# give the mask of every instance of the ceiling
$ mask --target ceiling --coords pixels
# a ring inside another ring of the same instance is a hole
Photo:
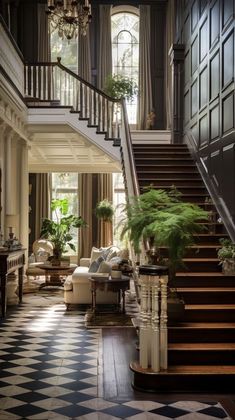
[[[114,159],[103,150],[92,143],[80,133],[74,130],[68,125],[56,125],[30,124],[28,127],[29,136],[30,140],[29,145],[29,172],[77,172],[94,173],[117,172],[121,172],[120,162]]]

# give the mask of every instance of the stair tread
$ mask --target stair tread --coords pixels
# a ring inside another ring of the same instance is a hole
[[[199,293],[208,292],[214,293],[219,292],[235,292],[235,287],[199,287],[201,288],[193,287],[184,287],[180,288],[176,287],[177,291],[180,292],[190,292],[195,293],[195,292]]]
[[[177,272],[176,275],[176,277],[200,277],[204,276],[209,277],[225,277],[225,275],[221,272]],[[231,277],[230,275],[229,277]]]
[[[169,343],[168,346],[169,349],[188,350],[234,350],[235,348],[235,343],[208,343],[199,343],[201,342],[195,343],[186,343],[182,342],[180,343]]]
[[[210,258],[206,257],[204,258],[183,258],[183,261],[186,262],[207,262],[205,261],[212,262],[216,262],[220,260],[217,258]]]
[[[205,322],[183,322],[177,324],[179,325],[169,326],[169,329],[210,329],[208,330],[215,329],[227,329],[234,328],[235,330],[235,323],[233,322],[220,322],[222,323],[213,322],[209,323]]]
[[[235,365],[170,365],[167,370],[161,371],[155,374],[158,375],[163,375],[165,376],[171,374],[178,374],[180,375],[185,374],[185,375],[189,374],[200,375],[204,374],[211,375],[220,375],[224,374],[228,375],[235,374]],[[145,369],[140,367],[139,362],[132,362],[130,367],[138,371],[146,373],[153,374],[152,368]]]
[[[213,309],[226,311],[228,310],[235,309],[235,304],[186,304],[185,307],[186,310],[197,310],[195,309],[201,310],[199,309],[207,310],[211,310]]]

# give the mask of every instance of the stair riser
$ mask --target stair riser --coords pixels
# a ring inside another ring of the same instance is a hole
[[[169,151],[155,151],[151,150],[153,151],[134,151],[134,158],[137,160],[142,160],[151,158],[154,159],[172,159],[172,161],[177,160],[181,160],[185,159],[189,160],[193,162],[192,158],[188,152],[183,152],[177,151],[173,153]]]
[[[168,334],[168,339],[170,343],[179,343],[183,342],[192,343],[216,343],[214,342],[220,343],[224,342],[231,343],[235,343],[235,328],[227,329],[220,329],[222,328],[214,329],[193,328],[183,329],[174,329],[174,330],[169,327]],[[218,360],[217,362],[214,364],[217,364]]]
[[[206,192],[206,188],[204,187],[193,186],[191,187],[183,186],[179,186],[176,184],[169,184],[168,186],[164,185],[162,185],[161,181],[149,180],[139,180],[139,186],[141,187],[145,187],[150,185],[154,187],[156,189],[160,189],[164,188],[166,191],[170,191],[171,190],[173,186],[177,188],[177,190],[183,194],[198,194],[198,195],[207,193]]]
[[[135,162],[136,163],[137,173],[140,168],[141,172],[156,171],[156,173],[167,172],[173,172],[179,174],[186,174],[186,173],[199,175],[198,174],[198,172],[194,165],[177,165],[172,166],[172,164],[167,166],[163,165],[157,165],[155,161],[154,161],[151,166],[152,167],[149,166],[150,162],[146,163],[142,162],[139,163]]]
[[[165,159],[152,156],[144,158],[142,156],[140,157],[135,158],[135,161],[137,165],[153,165],[157,166],[159,165],[163,166],[167,165],[173,168],[176,166],[184,168],[184,166],[189,166],[195,169],[195,165],[192,159],[187,159],[181,158],[183,159],[177,158],[173,159],[171,158]]]
[[[197,287],[201,288],[206,287],[233,287],[235,286],[235,282],[234,277],[230,276],[225,276],[217,278],[218,277],[207,277],[202,275],[199,277],[176,277],[176,287]]]
[[[183,292],[179,292],[181,297],[183,298],[185,303],[188,304],[234,304],[235,300],[235,292],[227,291],[229,292],[201,292],[201,289],[198,293],[196,292],[189,292],[191,291]]]
[[[218,247],[219,246],[219,242],[220,238],[228,237],[227,236],[227,234],[221,232],[220,234],[215,236],[211,235],[203,236],[199,234],[200,235],[195,235],[194,238],[195,242],[199,244],[205,245],[206,244],[213,244],[218,243]]]
[[[157,169],[153,172],[149,167],[145,170],[140,166],[138,167],[137,168],[137,175],[138,179],[148,178],[162,180],[161,182],[164,182],[164,180],[168,180],[170,179],[172,185],[174,182],[174,178],[171,171],[168,171],[163,169],[162,171]],[[187,171],[183,172],[180,169],[178,172],[174,174],[175,178],[186,178],[186,177],[192,179],[192,178],[197,182],[201,182],[200,176],[196,170],[185,172]],[[187,183],[186,179],[183,181]]]
[[[218,360],[222,365],[235,365],[235,351],[233,350],[228,351],[222,350],[208,350],[204,351],[199,349],[195,350],[185,351],[177,350],[168,350],[168,359],[169,365],[210,365],[214,365],[218,364]]]
[[[221,267],[218,262],[203,261],[203,262],[194,261],[188,262],[189,261],[185,262],[185,268],[181,268],[183,269],[180,271],[188,272],[186,271],[193,272],[221,272]]]
[[[134,389],[146,392],[164,393],[175,392],[199,392],[197,393],[206,392],[216,392],[229,393],[234,392],[235,388],[235,374],[228,375],[224,375],[220,374],[219,376],[215,375],[203,374],[188,374],[184,375],[174,374],[161,375],[157,374],[146,375],[142,373],[136,373],[135,371],[133,381],[132,386],[133,384]]]
[[[235,310],[226,310],[222,311],[222,310],[211,309],[211,310],[198,309],[192,310],[193,309],[189,310],[185,310],[185,313],[184,322],[235,322]]]
[[[156,174],[153,176],[152,174],[140,173],[141,174],[137,174],[140,183],[152,183],[160,185],[163,187],[169,188],[173,185],[177,188],[183,187],[187,187],[191,189],[191,187],[200,187],[204,188],[202,181],[199,179],[189,180],[185,179],[185,180],[181,179],[177,180],[171,179],[168,177],[168,179],[160,179],[161,175]]]
[[[207,194],[205,193],[191,195],[186,193],[183,193],[181,197],[181,200],[184,202],[195,203],[195,204],[204,202],[206,197],[207,197]],[[144,192],[144,187],[147,187],[145,186],[141,186],[141,182],[139,185],[140,187],[140,191],[141,193]],[[155,189],[159,189],[153,186],[152,188]],[[146,186],[150,186],[150,183],[149,185]]]
[[[186,258],[217,258],[217,252],[216,248],[204,248],[200,249],[194,248],[190,248],[192,249],[188,249],[185,255]],[[165,250],[161,250],[161,256],[165,258],[166,257],[168,256],[168,253],[166,249]]]

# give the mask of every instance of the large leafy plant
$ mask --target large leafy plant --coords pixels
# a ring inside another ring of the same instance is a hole
[[[115,99],[118,99],[125,98],[132,101],[134,97],[138,92],[138,88],[136,83],[131,79],[127,77],[123,76],[119,74],[114,74],[116,75],[109,75],[106,80],[105,84],[104,89],[103,89],[105,93]]]
[[[172,277],[174,277],[175,272],[179,267],[183,265],[183,259],[187,248],[195,242],[194,235],[202,232],[205,227],[202,222],[208,220],[209,214],[198,206],[190,203],[182,202],[180,198],[180,193],[174,189],[169,192],[162,190],[150,189],[142,194],[138,197],[133,197],[127,205],[125,210],[127,215],[124,221],[122,232],[122,236],[128,233],[136,253],[140,252],[140,242],[143,240],[151,241],[158,250],[159,259],[161,252],[161,247],[168,247],[168,256],[167,263]]]
[[[66,248],[67,244],[72,250],[77,251],[72,241],[72,236],[70,232],[72,227],[78,228],[86,226],[86,222],[79,216],[72,215],[68,215],[69,204],[67,199],[53,199],[51,203],[51,210],[55,212],[56,221],[47,218],[43,219],[41,231],[41,237],[48,239],[52,242],[53,246],[53,253],[55,258],[60,259],[63,253],[67,252]]]

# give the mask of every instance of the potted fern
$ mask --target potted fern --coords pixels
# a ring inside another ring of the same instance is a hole
[[[105,199],[101,201],[96,205],[95,213],[98,219],[101,219],[106,222],[111,222],[114,214],[114,208],[111,202],[106,199]]]
[[[53,257],[51,261],[53,265],[60,265],[62,254],[67,252],[66,248],[67,244],[72,250],[77,251],[72,241],[72,236],[70,231],[72,227],[78,228],[86,226],[86,223],[80,216],[70,215],[68,213],[69,204],[67,199],[53,199],[51,202],[51,210],[55,212],[56,219],[55,221],[48,218],[43,219],[41,230],[41,238],[49,239],[53,246]]]
[[[122,236],[128,231],[130,239],[136,253],[140,252],[140,243],[142,240],[147,241],[154,247],[158,262],[167,264],[169,268],[171,283],[173,280],[176,272],[180,267],[184,266],[183,259],[186,253],[187,247],[194,244],[194,235],[200,233],[204,228],[202,221],[208,220],[208,213],[195,204],[182,202],[180,198],[180,193],[174,189],[169,192],[162,190],[156,190],[151,188],[138,197],[134,197],[126,206],[126,212],[127,216],[124,221],[122,232]],[[168,248],[168,259],[162,257],[162,247]]]
[[[222,270],[225,275],[230,275],[234,276],[235,274],[235,244],[229,239],[222,238],[221,237],[220,242],[222,246],[217,252],[218,257],[222,266]]]

